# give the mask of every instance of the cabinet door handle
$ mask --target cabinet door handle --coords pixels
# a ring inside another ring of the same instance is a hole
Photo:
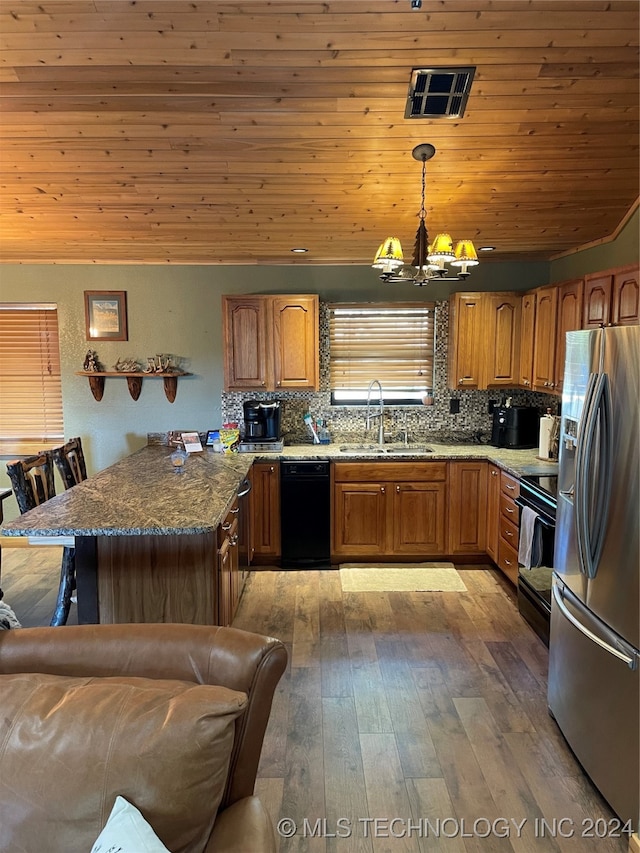
[[[275,470],[274,466],[270,466],[269,471],[270,473],[274,473],[275,471]]]
[[[385,494],[385,490],[386,491],[384,486],[381,486],[381,493],[384,494]]]
[[[491,474],[494,478],[495,477],[498,475],[498,472],[494,469],[491,470]]]
[[[400,493],[401,490],[399,485],[396,485],[396,492],[399,493]]]

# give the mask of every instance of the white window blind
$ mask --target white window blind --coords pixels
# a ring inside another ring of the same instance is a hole
[[[34,304],[0,303],[0,451],[7,453],[30,453],[60,442],[64,437],[57,311],[56,306],[51,304]]]
[[[337,303],[329,306],[330,355],[330,385],[334,402],[365,400],[368,386],[373,379],[380,380],[386,400],[416,400],[433,391],[434,373],[434,305],[430,303],[377,303],[373,304]]]

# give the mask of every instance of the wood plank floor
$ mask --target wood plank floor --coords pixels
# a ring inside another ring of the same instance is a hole
[[[342,593],[338,571],[256,571],[250,576],[234,626],[280,637],[289,649],[290,663],[277,691],[260,764],[256,790],[280,827],[279,853],[381,853],[403,851],[414,853],[521,853],[620,853],[627,850],[627,837],[593,837],[615,824],[613,814],[585,776],[547,712],[546,701],[547,650],[518,614],[513,591],[497,571],[487,567],[460,567],[468,593]],[[6,599],[25,627],[47,624],[54,604],[59,563],[58,548],[4,549],[2,583]]]

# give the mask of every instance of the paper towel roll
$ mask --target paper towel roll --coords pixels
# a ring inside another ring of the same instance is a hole
[[[554,418],[550,415],[545,415],[540,418],[539,445],[539,457],[543,459],[550,459],[550,444],[551,434],[554,423]]]

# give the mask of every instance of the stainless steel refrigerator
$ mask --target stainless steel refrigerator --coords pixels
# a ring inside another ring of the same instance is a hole
[[[637,828],[639,816],[640,648],[639,458],[640,326],[568,332],[563,392],[549,661],[548,705],[550,710],[578,760],[618,817]]]

